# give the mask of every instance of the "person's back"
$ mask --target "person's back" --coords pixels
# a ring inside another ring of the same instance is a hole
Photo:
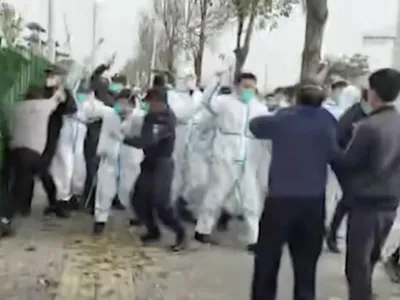
[[[11,148],[17,148],[22,147],[31,149],[38,152],[40,155],[44,150],[46,145],[48,121],[51,113],[56,109],[61,97],[65,97],[59,93],[48,99],[28,99],[15,104],[12,114],[12,133]]]
[[[269,195],[279,197],[324,197],[325,191],[327,176],[327,166],[333,157],[332,140],[336,126],[336,122],[331,114],[322,108],[306,106],[299,106],[297,107],[285,109],[279,112],[279,126],[276,127],[276,132],[272,140],[272,156],[269,179]],[[286,149],[291,149],[290,153]]]
[[[272,140],[272,155],[269,178],[269,188],[262,215],[259,225],[260,230],[258,239],[254,269],[251,300],[275,299],[277,292],[277,280],[283,245],[288,244],[293,265],[294,283],[293,299],[303,299],[305,294],[308,299],[316,299],[316,267],[322,249],[325,226],[325,190],[327,182],[327,167],[337,155],[335,133],[337,125],[336,119],[328,111],[321,107],[321,103],[325,100],[325,93],[323,88],[314,84],[305,84],[300,86],[295,98],[299,104],[295,107],[281,110],[273,116],[259,117],[250,121],[250,130],[256,138]]]

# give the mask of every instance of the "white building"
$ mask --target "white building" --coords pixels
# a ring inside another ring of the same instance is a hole
[[[393,39],[374,40],[374,44],[363,39],[364,35],[384,35],[394,37],[396,30],[398,4],[399,0],[330,0],[329,5],[329,17],[326,28],[323,47],[323,53],[340,55],[341,54],[351,55],[355,53],[364,53],[370,56],[371,69],[392,65]],[[280,22],[278,28],[271,32],[265,31],[257,31],[252,39],[251,50],[244,69],[254,72],[258,76],[261,89],[267,80],[269,89],[292,84],[296,82],[300,72],[301,58],[304,40],[305,28],[305,20],[303,11],[299,8],[288,18]],[[204,67],[204,75],[211,75],[219,53],[231,54],[234,46],[235,23],[222,37],[216,39],[214,54],[208,52]]]

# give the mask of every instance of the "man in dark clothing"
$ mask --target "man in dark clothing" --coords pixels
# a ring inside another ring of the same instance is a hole
[[[313,84],[301,85],[296,95],[298,105],[293,107],[279,110],[275,115],[258,117],[250,121],[250,130],[256,138],[272,140],[272,156],[269,174],[269,194],[266,200],[260,223],[260,228],[258,242],[256,247],[251,300],[272,300],[276,298],[277,284],[277,279],[283,246],[287,243],[293,264],[294,274],[294,300],[315,300],[315,282],[317,263],[322,249],[324,234],[325,208],[325,191],[327,180],[327,166],[333,161],[337,148],[335,137],[337,122],[331,114],[320,106],[326,96],[322,88]]]
[[[141,237],[143,242],[149,242],[161,239],[161,233],[155,218],[155,213],[157,213],[158,217],[169,229],[173,230],[176,235],[176,241],[172,250],[181,250],[185,245],[186,236],[184,227],[176,216],[175,211],[171,203],[171,190],[174,168],[174,162],[172,157],[175,141],[175,136],[176,118],[173,112],[169,108],[165,100],[165,90],[162,88],[155,88],[148,91],[145,102],[149,104],[149,112],[145,117],[141,132],[141,136],[125,139],[125,143],[136,148],[143,149],[144,154],[144,158],[141,164],[141,172],[135,184],[134,192],[132,200],[132,204],[140,219],[147,228],[147,233]]]
[[[54,78],[48,78],[47,83],[45,88],[37,86],[31,86],[28,91],[24,100],[16,104],[12,111],[11,119],[13,123],[11,135],[11,149],[9,156],[11,163],[9,167],[8,175],[12,177],[11,192],[11,198],[5,204],[1,213],[0,228],[0,236],[8,235],[12,233],[11,222],[18,210],[23,214],[29,214],[33,195],[35,176],[39,177],[47,195],[49,204],[43,213],[48,214],[54,213],[57,217],[64,218],[68,216],[64,209],[56,200],[56,187],[53,179],[49,171],[49,165],[45,149],[49,149],[52,139],[49,140],[48,130],[50,114],[66,101],[71,101],[70,94],[59,89],[54,94]],[[49,92],[53,88],[53,94]]]
[[[345,269],[348,284],[349,300],[373,300],[372,277],[374,268],[380,257],[381,248],[386,240],[395,218],[400,196],[400,115],[392,104],[398,96],[400,88],[400,73],[393,69],[382,69],[373,73],[369,78],[369,87],[367,95],[367,102],[373,111],[369,117],[359,122],[355,127],[353,137],[342,157],[336,163],[339,174],[339,181],[343,184],[343,188],[350,197],[347,230],[346,265]],[[345,181],[346,176],[352,176],[352,181]],[[344,174],[344,180],[340,179],[340,174]]]
[[[364,91],[359,103],[356,103],[352,106],[341,116],[339,120],[338,131],[338,135],[337,135],[339,147],[343,150],[345,150],[353,135],[354,124],[367,117],[370,112],[368,108],[368,104],[366,102],[366,91]],[[337,232],[342,221],[347,212],[347,207],[346,200],[348,200],[348,196],[347,198],[344,190],[342,198],[338,203],[333,215],[327,236],[327,245],[329,250],[334,253],[340,253],[337,243]]]

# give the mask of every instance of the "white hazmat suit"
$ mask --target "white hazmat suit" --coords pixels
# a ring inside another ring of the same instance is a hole
[[[182,197],[188,181],[187,174],[188,165],[190,141],[192,134],[194,124],[193,124],[196,113],[201,104],[202,98],[202,93],[196,89],[193,94],[189,96],[189,93],[184,92],[168,91],[168,104],[175,114],[177,118],[176,137],[173,156],[175,163],[174,179],[172,185],[172,197],[171,195],[172,202],[175,202],[181,195]]]
[[[97,149],[97,154],[100,158],[100,162],[97,174],[97,185],[95,203],[95,218],[96,222],[106,223],[108,219],[114,197],[118,195],[120,201],[127,209],[131,219],[135,219],[135,215],[130,203],[131,193],[136,179],[140,172],[140,163],[143,158],[143,151],[123,144],[122,139],[131,131],[132,123],[141,117],[139,109],[135,109],[131,116],[124,120],[115,112],[113,108],[105,106],[104,104],[96,99],[92,99],[86,102],[85,114],[89,119],[102,118],[103,120],[99,141]]]
[[[216,134],[212,146],[212,160],[210,166],[208,189],[200,209],[195,232],[205,235],[210,235],[222,208],[228,199],[235,199],[239,201],[238,206],[244,216],[247,227],[246,239],[248,244],[255,244],[258,237],[258,226],[262,205],[262,198],[258,175],[260,164],[260,151],[258,147],[262,147],[262,142],[254,139],[248,128],[249,120],[257,116],[268,114],[268,109],[254,97],[250,102],[246,104],[238,100],[237,95],[222,95],[214,97],[208,106],[213,114],[216,127]],[[210,121],[202,119],[201,123],[205,124]],[[263,172],[269,172],[265,168]]]

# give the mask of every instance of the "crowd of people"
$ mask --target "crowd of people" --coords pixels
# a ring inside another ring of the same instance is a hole
[[[381,250],[395,220],[400,194],[400,116],[393,104],[400,92],[400,73],[393,69],[382,69],[370,74],[367,87],[361,89],[342,80],[333,83],[329,91],[312,80],[289,88],[276,90],[266,106],[257,94],[257,78],[251,73],[240,73],[232,84],[223,81],[221,73],[203,89],[198,88],[196,77],[189,72],[184,79],[184,86],[173,88],[167,85],[164,76],[155,76],[152,86],[143,95],[139,90],[128,87],[125,76],[117,75],[108,80],[102,76],[111,64],[104,64],[96,68],[89,78],[81,78],[74,90],[68,89],[63,85],[63,70],[53,67],[47,70],[44,86],[31,86],[22,100],[14,105],[10,115],[11,123],[4,154],[2,177],[4,200],[1,207],[0,236],[12,235],[12,221],[16,214],[30,215],[35,178],[41,179],[49,203],[43,214],[68,219],[71,210],[86,208],[93,216],[93,234],[100,235],[106,230],[112,208],[125,209],[130,226],[143,226],[148,231],[140,237],[144,244],[161,239],[161,224],[172,231],[176,238],[171,251],[182,251],[187,247],[189,240],[184,222],[195,224],[194,238],[197,242],[215,245],[219,242],[212,237],[213,230],[228,230],[231,219],[238,218],[246,228],[244,239],[246,249],[255,255],[251,300],[276,299],[278,273],[283,246],[288,245],[294,269],[294,300],[316,300],[316,269],[325,237],[329,250],[338,254],[337,231],[343,219],[347,214],[346,262],[345,269],[350,300],[373,300],[372,273],[381,256]],[[385,263],[393,278],[399,278],[399,247]],[[339,200],[326,234],[326,202]]]

